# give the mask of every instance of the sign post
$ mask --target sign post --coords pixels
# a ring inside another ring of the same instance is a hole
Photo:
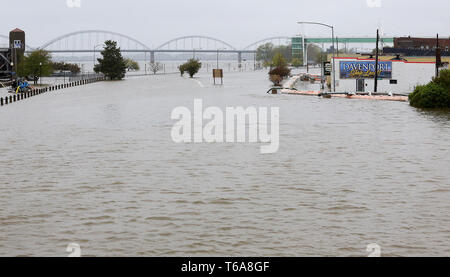
[[[213,69],[213,73],[214,85],[216,85],[216,78],[220,78],[221,80],[221,85],[223,85],[223,69]]]

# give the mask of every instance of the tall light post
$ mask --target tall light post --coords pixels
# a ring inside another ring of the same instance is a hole
[[[227,48],[220,48],[218,49],[217,50],[217,65],[216,69],[219,69],[219,54],[220,50],[224,50]]]
[[[217,64],[216,69],[219,69],[219,48],[217,51]]]
[[[298,22],[298,24],[302,24],[319,25],[324,26],[332,29],[332,43],[333,51],[332,55],[333,63],[333,92],[336,92],[336,77],[335,58],[335,39],[334,30],[334,26],[325,24],[324,23],[314,22]],[[304,48],[304,45],[303,46]]]
[[[12,62],[10,63],[11,67],[11,80],[14,84],[14,80],[16,79],[14,75],[14,68],[13,70],[14,66],[14,62]]]
[[[40,62],[39,65],[40,66],[39,69],[39,76],[40,74],[39,78],[41,88],[42,86],[42,62]]]
[[[198,50],[202,50],[202,48],[197,48],[199,49],[194,48],[193,51],[193,58],[195,61],[196,57],[196,51]]]

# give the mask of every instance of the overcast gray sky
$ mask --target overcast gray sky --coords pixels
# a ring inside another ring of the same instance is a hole
[[[7,3],[8,8],[3,7],[0,34],[7,35],[9,31],[17,27],[26,31],[29,46],[38,46],[58,36],[78,30],[97,29],[113,31],[129,35],[152,47],[179,36],[190,35],[206,35],[222,39],[240,48],[260,39],[272,36],[291,36],[299,33],[302,29],[295,23],[299,21],[318,21],[334,25],[338,36],[361,36],[374,35],[377,27],[381,25],[386,34],[392,36],[402,35],[433,36],[438,32],[444,36],[450,36],[450,0],[381,0],[381,8],[369,8],[366,0],[316,0],[312,1],[294,0],[132,0],[81,0],[81,8],[69,8],[65,0],[15,0]],[[311,36],[327,36],[328,31],[318,27],[307,27],[305,31]]]

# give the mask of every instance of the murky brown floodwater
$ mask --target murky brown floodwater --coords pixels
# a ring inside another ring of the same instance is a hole
[[[267,256],[365,256],[368,243],[380,244],[383,256],[450,256],[450,113],[419,111],[404,103],[338,99],[321,99],[314,97],[265,95],[268,85],[265,73],[227,73],[224,88],[213,87],[209,74],[200,76],[203,88],[197,82],[174,75],[130,79],[122,82],[94,84],[39,96],[0,108],[0,256],[66,256],[66,246],[73,242],[80,244],[84,256]],[[279,106],[281,111],[280,150],[276,155],[261,155],[259,144],[174,144],[169,134],[174,123],[170,118],[171,110],[179,105],[192,107],[194,98],[204,98],[204,106]]]

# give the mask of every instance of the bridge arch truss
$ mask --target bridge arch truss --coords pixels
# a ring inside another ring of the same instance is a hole
[[[286,45],[286,46],[291,44],[292,42],[292,37],[284,36],[277,36],[275,37],[271,37],[260,40],[251,44],[244,48],[244,50],[257,50],[258,47],[262,45],[267,43],[271,43],[275,45],[276,46]]]
[[[218,49],[225,50],[236,50],[236,48],[230,44],[222,40],[213,37],[197,35],[191,36],[185,36],[176,38],[166,42],[157,47],[156,50],[193,50],[191,51],[200,50],[214,50]]]
[[[151,50],[148,46],[134,38],[120,33],[101,30],[86,30],[74,32],[60,36],[46,43],[40,47],[40,49],[49,50],[79,50],[92,51],[95,47],[103,45],[106,40],[112,40],[117,42],[119,47],[123,50],[127,50],[131,49],[136,50]]]

